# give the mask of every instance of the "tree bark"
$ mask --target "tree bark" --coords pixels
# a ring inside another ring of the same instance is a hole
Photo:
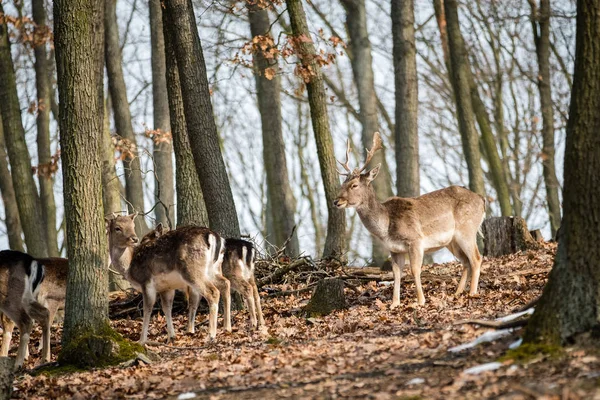
[[[484,220],[482,226],[482,230],[484,238],[484,248],[483,255],[490,257],[497,257],[539,247],[537,243],[531,235],[523,218],[519,217],[492,217]]]
[[[116,133],[128,141],[133,146],[129,149],[134,157],[123,160],[125,172],[126,196],[130,213],[144,211],[144,201],[143,184],[136,138],[132,126],[131,117],[122,67],[122,61],[116,13],[116,0],[105,0],[104,22],[105,26],[105,56],[110,95],[113,108]],[[148,229],[145,218],[136,218],[136,233],[141,238]]]
[[[41,208],[49,256],[54,257],[59,256],[56,222],[56,210],[53,187],[54,181],[51,165],[50,120],[51,95],[50,70],[50,62],[46,49],[46,41],[39,43],[34,43],[36,87],[37,93],[37,121],[38,173],[38,178],[40,189]],[[43,0],[32,0],[32,7],[33,19],[36,24],[35,30],[42,34],[49,29],[46,23],[46,13]]]
[[[318,317],[327,315],[334,311],[346,308],[346,304],[344,292],[344,282],[342,279],[334,278],[329,278],[319,281],[308,304],[304,307],[304,313],[309,317]]]
[[[346,12],[346,26],[350,40],[348,44],[354,80],[357,88],[360,111],[358,116],[362,126],[362,144],[365,149],[371,146],[374,132],[379,131],[378,104],[375,90],[371,48],[368,34],[366,9],[364,0],[341,0]],[[385,152],[381,151],[375,154],[372,161],[372,166],[381,163],[380,177],[372,183],[378,198],[382,200],[393,196],[390,173],[385,156]],[[389,256],[389,252],[379,239],[371,235],[373,245],[372,254],[373,264],[381,266]]]
[[[155,137],[153,143],[153,156],[155,168],[155,191],[156,201],[160,201],[155,209],[156,223],[162,223],[166,226],[175,227],[174,182],[174,175],[172,157],[173,149],[172,138],[167,134],[171,131],[169,113],[169,108],[166,77],[166,64],[161,4],[161,0],[150,0],[149,8],[150,16],[151,50],[152,74],[153,104],[154,130],[159,130],[164,136]]]
[[[317,149],[327,205],[328,215],[327,233],[324,248],[323,257],[344,257],[346,250],[345,227],[345,210],[337,209],[333,204],[339,184],[339,179],[336,169],[333,142],[330,130],[326,104],[327,98],[324,88],[322,73],[320,67],[316,61],[316,50],[311,38],[301,0],[286,0],[292,31],[296,42],[295,46],[302,68],[306,73],[305,80],[307,88],[313,128]]]
[[[528,324],[524,338],[526,342],[542,342],[560,345],[575,334],[597,328],[600,317],[600,265],[598,261],[600,257],[600,231],[597,226],[600,218],[600,142],[598,133],[600,129],[600,42],[600,0],[579,0],[577,7],[577,24],[574,77],[566,136],[563,198],[564,202],[564,214],[560,231],[558,248],[554,266],[550,273],[548,282]]]
[[[11,398],[13,390],[14,374],[14,369],[15,359],[8,357],[0,357],[0,400],[8,400]]]
[[[282,128],[281,102],[280,97],[281,85],[277,60],[268,60],[264,55],[263,50],[259,49],[254,53],[254,67],[258,104],[261,116],[264,167],[266,173],[268,201],[269,205],[267,211],[270,215],[273,237],[268,239],[279,248],[291,237],[285,252],[295,258],[300,252],[298,238],[296,233],[291,236],[294,231],[295,221],[295,199],[289,182]],[[250,30],[252,37],[263,36],[271,38],[270,31],[271,26],[267,9],[262,9],[257,5],[248,5],[249,11]],[[270,77],[271,71],[275,75]]]
[[[56,0],[54,4],[54,21],[60,115],[59,123],[63,170],[64,198],[69,267],[63,336],[62,335],[63,350],[87,335],[109,329],[108,320],[107,277],[108,251],[102,209],[101,149],[103,125],[103,66],[104,26],[103,22],[104,0]]]
[[[36,257],[46,257],[48,253],[48,248],[45,235],[40,233],[45,233],[40,202],[37,190],[31,170],[31,161],[25,138],[25,134],[21,118],[21,114],[16,84],[16,79],[11,54],[10,42],[6,23],[1,23],[0,28],[0,100],[0,110],[4,130],[5,142],[10,162],[12,179],[18,206],[20,219],[23,229],[28,252]],[[5,13],[0,3],[0,14]]]
[[[559,183],[556,175],[555,160],[554,119],[551,82],[550,69],[550,0],[541,0],[539,11],[536,5],[536,0],[529,0],[532,12],[531,19],[539,70],[537,74],[540,97],[542,120],[543,118],[542,133],[543,144],[542,155],[543,173],[546,190],[546,195],[552,235],[553,237],[560,226],[561,214],[559,195]]]
[[[225,237],[240,237],[240,232],[238,219],[229,180],[219,144],[219,139],[213,113],[205,63],[192,5],[190,0],[166,0],[166,10],[171,20],[177,22],[173,29],[173,33],[180,83],[188,133],[197,173],[199,177],[210,224],[210,228],[217,231]]]
[[[469,188],[478,194],[485,195],[485,190],[482,167],[481,166],[478,134],[475,127],[469,82],[469,64],[465,44],[460,30],[456,0],[444,0],[444,7],[447,26],[448,42],[451,64],[451,80],[456,104],[458,124],[469,175]]]
[[[10,249],[24,252],[25,250],[21,235],[22,231],[17,201],[11,175],[9,168],[8,155],[7,157],[1,114],[0,115],[0,191],[4,205],[5,221],[9,245]]]

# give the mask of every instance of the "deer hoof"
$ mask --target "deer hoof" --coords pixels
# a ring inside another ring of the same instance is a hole
[[[398,302],[393,302],[390,307],[391,310],[393,310],[400,307],[400,303]]]

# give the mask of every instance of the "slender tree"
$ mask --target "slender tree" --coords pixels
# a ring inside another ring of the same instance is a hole
[[[110,95],[112,103],[117,134],[121,136],[131,144],[130,151],[133,156],[124,160],[126,191],[126,198],[129,203],[129,212],[144,212],[143,182],[140,165],[140,161],[137,150],[137,141],[133,131],[130,112],[122,66],[122,59],[116,13],[116,0],[105,0],[104,22],[105,26],[105,56]],[[136,218],[136,232],[140,237],[146,232],[148,228],[144,218]]]
[[[216,125],[213,114],[205,62],[196,23],[191,0],[165,0],[166,10],[171,21],[178,21],[173,27],[174,43],[188,135],[207,210],[211,228],[217,231],[226,237],[239,237],[240,232],[235,205],[224,161],[221,153]]]
[[[104,0],[56,0],[53,5],[60,115],[59,121],[62,156],[65,214],[69,264],[64,328],[62,338],[63,348],[59,358],[64,362],[88,365],[107,361],[118,346],[112,344],[112,331],[108,323],[107,274],[108,252],[102,209],[102,175],[101,154],[103,123],[103,88]]]
[[[287,252],[290,256],[297,256],[299,252],[299,244],[297,234],[291,236],[294,231],[295,221],[295,199],[289,182],[282,128],[281,101],[280,97],[281,87],[278,64],[275,59],[268,60],[263,54],[270,48],[262,49],[258,48],[254,53],[254,66],[258,104],[261,116],[263,145],[263,157],[267,180],[267,190],[269,207],[266,209],[269,214],[274,237],[269,239],[279,248],[290,238],[286,248]],[[259,7],[257,3],[248,6],[251,35],[261,43],[272,43],[272,38],[270,32],[271,25],[267,9]]]
[[[341,0],[346,12],[346,26],[349,38],[348,48],[352,55],[351,60],[352,70],[357,89],[360,110],[359,117],[362,127],[361,141],[365,149],[371,145],[373,134],[379,130],[378,106],[373,73],[371,47],[367,26],[367,14],[364,0]],[[372,184],[379,199],[387,199],[393,195],[391,179],[384,152],[379,152],[373,159],[373,166],[381,162],[380,180],[374,180]],[[371,235],[373,246],[372,256],[374,264],[381,265],[389,257],[389,252],[380,240]],[[417,175],[418,173],[418,159],[417,161]]]
[[[43,0],[32,0],[33,19],[36,24],[33,44],[35,57],[35,68],[37,99],[37,124],[38,178],[40,189],[41,210],[45,229],[49,256],[59,256],[56,223],[56,210],[53,187],[54,181],[53,177],[50,138],[50,108],[51,102],[50,63],[46,48],[46,36],[49,28],[46,24],[46,12]]]
[[[328,212],[327,232],[323,255],[325,257],[339,257],[344,255],[346,250],[345,227],[345,215],[344,210],[337,209],[333,203],[339,187],[339,179],[336,169],[336,163],[326,104],[327,100],[321,70],[316,58],[316,51],[310,35],[304,10],[301,0],[286,0],[287,7],[290,19],[295,46],[300,62],[301,74],[306,84],[313,128],[316,143]]]
[[[469,81],[469,64],[466,49],[459,25],[457,0],[444,0],[444,7],[446,18],[449,50],[451,63],[451,79],[456,105],[456,111],[461,138],[469,175],[469,188],[478,194],[485,195],[485,191],[478,136],[475,126]]]
[[[558,248],[554,266],[550,273],[548,281],[534,313],[527,326],[525,340],[531,342],[542,342],[559,345],[575,334],[598,328],[600,317],[600,248],[597,244],[600,240],[598,225],[600,216],[600,134],[600,65],[600,0],[579,0],[577,4],[577,24],[574,77],[566,136],[563,197],[564,201],[564,214],[559,234]]]
[[[10,162],[12,179],[18,206],[20,219],[24,234],[28,252],[35,256],[43,257],[48,255],[46,236],[39,234],[45,232],[42,216],[40,201],[35,183],[31,171],[31,161],[25,138],[25,134],[21,118],[21,113],[16,84],[16,79],[12,60],[8,29],[4,20],[0,24],[0,100],[0,110],[4,130],[5,142]],[[0,3],[0,16],[5,12]]]
[[[150,15],[151,52],[153,101],[153,112],[155,136],[153,138],[153,157],[155,168],[155,196],[159,203],[155,208],[156,222],[169,226],[174,226],[175,222],[173,167],[172,155],[173,151],[172,139],[169,134],[171,130],[169,115],[169,108],[166,78],[166,65],[161,4],[161,0],[150,0],[149,9]]]
[[[168,96],[170,116],[176,167],[177,221],[177,226],[191,225],[208,226],[209,222],[199,179],[196,169],[187,130],[176,57],[174,48],[173,25],[167,12],[162,12],[166,60],[166,81]]]
[[[22,229],[19,216],[19,212],[14,188],[9,167],[8,157],[6,153],[6,149],[2,123],[0,114],[0,192],[4,206],[5,222],[10,249],[24,251],[24,246],[22,238]]]
[[[561,213],[559,197],[559,183],[556,175],[555,160],[554,119],[551,81],[550,62],[551,45],[550,40],[550,0],[540,0],[540,6],[538,10],[535,0],[528,0],[531,8],[531,20],[538,63],[538,72],[537,79],[540,96],[541,112],[543,121],[542,128],[542,136],[543,142],[542,157],[543,173],[546,190],[546,196],[552,234],[553,238],[561,223]]]

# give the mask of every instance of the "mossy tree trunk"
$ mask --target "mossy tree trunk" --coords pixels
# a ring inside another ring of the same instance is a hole
[[[317,317],[327,315],[334,311],[346,308],[346,304],[344,292],[344,281],[336,278],[328,278],[319,281],[308,304],[304,307],[304,313],[309,317]]]
[[[7,151],[10,162],[11,174],[16,197],[19,215],[23,230],[28,252],[37,257],[46,257],[48,252],[39,196],[37,190],[31,170],[31,160],[25,139],[25,134],[22,122],[14,69],[7,25],[3,21],[0,25],[0,100],[0,109]],[[0,14],[5,13],[0,3]]]
[[[373,134],[379,130],[378,103],[375,90],[371,48],[367,26],[367,14],[364,0],[343,0],[342,4],[346,11],[346,26],[350,40],[348,44],[354,80],[357,88],[359,107],[359,117],[362,127],[361,143],[364,150],[372,145]],[[378,151],[373,158],[372,165],[382,164],[379,177],[371,183],[379,199],[383,200],[393,196],[392,182],[384,151]],[[389,252],[379,239],[371,235],[373,245],[372,252],[372,261],[374,265],[381,266],[389,256]]]
[[[551,11],[550,0],[541,0],[539,10],[536,5],[536,0],[528,0],[531,7],[531,20],[538,63],[538,73],[537,78],[540,97],[542,120],[543,118],[542,131],[543,146],[542,153],[543,175],[546,188],[546,196],[552,236],[554,237],[560,225],[561,215],[559,195],[559,183],[556,175],[555,160],[554,119],[550,69],[550,15]]]
[[[577,24],[574,77],[566,136],[563,197],[564,201],[564,213],[560,231],[557,255],[546,286],[527,327],[525,342],[539,342],[559,345],[575,334],[597,328],[600,318],[600,232],[598,225],[600,217],[600,134],[600,59],[600,0],[579,0],[577,7]]]
[[[475,125],[469,82],[470,68],[464,40],[460,31],[457,0],[444,0],[444,7],[448,37],[448,46],[451,64],[451,82],[453,89],[456,106],[456,113],[465,158],[467,165],[469,177],[469,188],[476,193],[485,195],[485,190],[478,135]]]
[[[263,155],[267,184],[268,205],[267,210],[272,229],[273,237],[267,239],[280,248],[292,234],[295,224],[295,199],[289,182],[282,128],[281,102],[280,98],[281,86],[279,71],[277,60],[268,60],[264,55],[263,51],[259,49],[253,55],[254,68],[258,102],[261,118],[263,145]],[[263,36],[271,38],[270,30],[271,26],[267,9],[261,8],[256,4],[248,5],[249,13],[250,28],[252,37]],[[286,253],[295,258],[300,252],[298,238],[295,232],[287,246]]]
[[[107,278],[108,250],[103,218],[102,201],[101,153],[103,124],[103,94],[104,0],[56,0],[54,4],[54,28],[60,108],[59,128],[62,156],[65,214],[69,264],[64,328],[62,338],[63,348],[60,358],[63,363],[86,364],[101,364],[114,359],[122,348],[116,345],[115,332],[110,328],[108,319]]]
[[[0,193],[4,204],[5,222],[10,249],[21,251],[25,251],[22,236],[22,229],[19,216],[19,212],[11,175],[9,168],[8,156],[7,155],[3,130],[1,112],[0,115]]]
[[[130,213],[137,212],[143,213],[144,203],[143,182],[136,138],[133,129],[122,65],[122,58],[116,13],[116,0],[105,0],[104,22],[105,26],[105,56],[110,96],[114,115],[114,120],[117,134],[128,140],[131,145],[130,151],[133,156],[124,160],[125,179],[126,185],[126,196]],[[135,220],[137,236],[142,237],[148,229],[145,218],[140,217]]]
[[[225,165],[220,148],[218,135],[211,102],[206,67],[191,0],[165,0],[165,7],[171,21],[177,21],[173,26],[174,45],[177,62],[188,135],[197,173],[199,177],[210,224],[210,228],[217,231],[225,237],[240,237],[240,230],[235,205]]]
[[[308,28],[305,12],[301,0],[287,0],[286,2],[293,34],[296,39],[296,51],[302,67],[307,88],[313,129],[314,133],[327,205],[328,215],[327,233],[324,246],[323,257],[345,257],[346,247],[345,226],[346,220],[344,210],[336,208],[333,203],[339,187],[339,177],[337,173],[333,142],[327,112],[327,101],[321,69],[316,60],[317,53]]]
[[[168,12],[162,12],[166,62],[166,82],[168,95],[170,118],[170,123],[172,131],[176,168],[177,226],[191,225],[208,226],[209,222],[199,178],[196,169],[188,136],[176,56],[174,48],[174,41],[172,29],[174,25],[170,21]]]
[[[161,0],[150,0],[149,8],[150,15],[151,51],[152,75],[153,107],[154,129],[166,134],[171,130],[170,125],[169,108],[166,78],[166,67]],[[172,139],[168,135],[160,136],[154,138],[153,147],[153,156],[155,168],[155,201],[161,200],[155,209],[156,223],[161,223],[166,226],[175,227],[174,183],[172,155],[173,151]]]
[[[34,39],[35,68],[37,99],[37,122],[38,178],[40,190],[41,209],[48,248],[48,255],[54,257],[59,256],[56,222],[56,209],[54,195],[54,183],[53,172],[51,168],[50,115],[51,99],[50,62],[46,48],[47,44],[45,40],[38,43]],[[32,0],[32,7],[33,19],[36,24],[35,30],[38,35],[38,40],[45,37],[49,28],[46,24],[46,12],[43,0]]]

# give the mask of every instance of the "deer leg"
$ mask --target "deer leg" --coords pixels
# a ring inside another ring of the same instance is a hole
[[[254,304],[256,309],[256,313],[258,318],[258,326],[259,328],[263,328],[265,327],[265,323],[261,305],[261,302],[259,294],[257,285],[253,276],[250,281],[250,286],[251,284],[254,300]]]
[[[218,310],[218,306],[220,294],[218,289],[210,282],[206,282],[205,286],[206,286],[205,294],[204,295],[207,300],[209,307],[209,338],[213,340],[216,336],[217,324]]]
[[[156,291],[154,287],[150,285],[143,287],[142,291],[143,301],[143,321],[142,332],[139,341],[140,344],[145,344],[147,340],[148,332],[149,325],[153,308],[156,301]]]
[[[457,259],[461,262],[463,267],[462,271],[461,278],[456,291],[455,290],[455,295],[461,294],[464,290],[468,276],[468,272],[470,268],[470,264],[469,260],[461,249],[457,244],[453,242],[448,248]]]
[[[423,248],[419,245],[413,245],[409,250],[409,259],[412,273],[414,277],[417,294],[417,300],[419,305],[425,305],[425,298],[423,292],[421,281],[421,273],[423,257]]]
[[[251,326],[255,329],[257,326],[257,320],[255,303],[254,298],[253,289],[250,283],[246,281],[240,282],[240,291],[246,302],[250,318]]]
[[[188,298],[188,308],[189,306],[188,315],[188,326],[187,333],[195,333],[195,320],[196,314],[200,300],[200,295],[197,289],[190,287],[189,286],[187,292]]]
[[[474,236],[472,240],[463,242],[459,242],[459,245],[466,258],[468,259],[471,275],[470,287],[469,294],[472,295],[476,294],[478,289],[478,285],[482,260],[482,258],[477,247],[476,240],[476,236]]]
[[[167,325],[168,341],[170,341],[176,337],[173,325],[172,316],[172,312],[173,302],[175,294],[175,290],[169,290],[164,292],[160,293],[161,304],[163,312],[165,316]]]
[[[215,276],[215,281],[214,283],[223,297],[224,321],[224,329],[228,332],[232,332],[231,321],[231,289],[230,280],[219,274]]]
[[[28,309],[28,313],[30,317],[39,322],[42,328],[42,350],[41,359],[42,363],[49,362],[51,357],[50,348],[50,330],[51,328],[50,313],[47,306],[41,304],[35,301],[34,301],[29,304]]]
[[[12,338],[12,334],[15,326],[15,324],[6,314],[2,313],[1,317],[3,328],[2,341],[2,345],[0,351],[0,356],[7,357],[10,349],[10,343]]]
[[[33,322],[31,318],[23,312],[22,315],[21,320],[18,326],[20,333],[20,340],[15,363],[15,369],[22,367],[25,359],[26,351],[27,351],[31,332],[33,326]]]
[[[393,298],[392,301],[391,309],[393,309],[400,306],[400,288],[402,273],[402,269],[405,263],[405,253],[392,253],[392,264],[394,280]]]

